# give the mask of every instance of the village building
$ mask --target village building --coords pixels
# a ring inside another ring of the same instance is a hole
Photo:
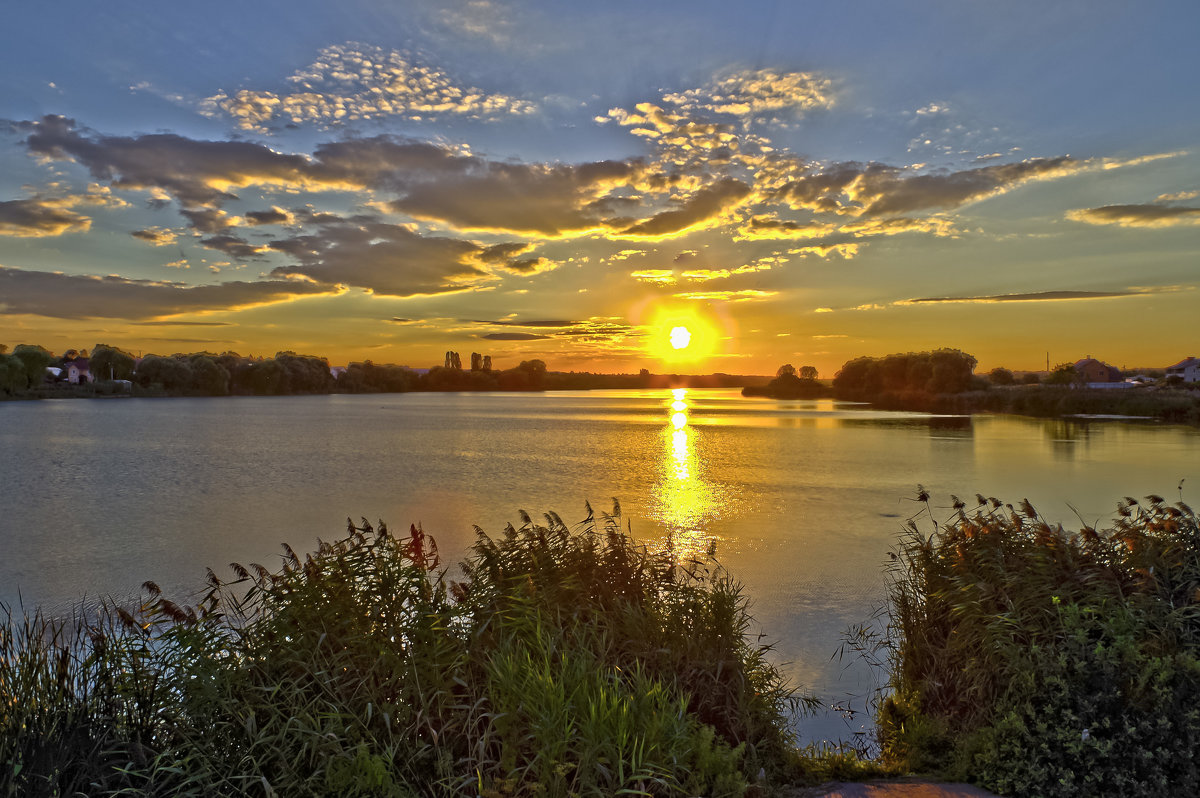
[[[1123,383],[1123,378],[1119,369],[1089,356],[1076,362],[1074,366],[1082,381],[1089,384],[1104,383]]]
[[[1184,382],[1191,383],[1200,382],[1200,358],[1193,356],[1189,356],[1183,360],[1167,368],[1165,372],[1165,377],[1179,376]]]

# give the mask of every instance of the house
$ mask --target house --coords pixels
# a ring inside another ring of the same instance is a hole
[[[62,366],[63,373],[70,384],[86,384],[92,381],[89,369],[89,362],[87,358],[82,357],[78,357],[73,360],[63,363]]]
[[[1166,377],[1179,376],[1184,382],[1193,383],[1200,382],[1200,358],[1193,356],[1189,356],[1180,362],[1169,367],[1165,371]]]
[[[1076,362],[1074,366],[1076,371],[1080,376],[1083,382],[1090,384],[1099,383],[1123,383],[1123,378],[1119,370],[1114,367],[1088,356]]]

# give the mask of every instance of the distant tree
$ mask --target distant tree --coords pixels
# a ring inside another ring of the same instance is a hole
[[[799,371],[799,378],[807,380],[816,380],[818,377],[818,370],[812,366],[802,366]]]
[[[932,377],[925,389],[931,393],[958,393],[968,390],[971,384],[977,360],[972,356],[955,349],[940,349],[931,353],[930,357],[932,364]]]
[[[159,386],[168,393],[179,395],[189,392],[194,379],[190,362],[182,357],[147,355],[142,360],[135,375],[135,381],[143,387]]]
[[[1022,384],[1029,385],[1035,385],[1040,384],[1041,380],[1040,376],[1035,372],[1026,372],[1021,379]]]
[[[25,371],[27,388],[40,386],[45,378],[46,368],[55,363],[55,358],[49,351],[38,345],[21,344],[15,347],[12,353],[22,364]]]
[[[784,364],[777,369],[776,376],[777,378],[787,376],[796,376],[796,368],[791,364]]]
[[[204,395],[218,396],[228,394],[230,389],[231,375],[213,356],[206,354],[194,354],[189,357],[191,376],[189,392]]]
[[[118,348],[102,344],[96,344],[92,349],[92,354],[89,360],[89,371],[93,375],[93,379],[102,380],[114,379],[119,380],[131,380],[134,371],[135,361],[130,354]]]
[[[1081,375],[1071,362],[1057,364],[1050,372],[1044,380],[1044,384],[1051,385],[1073,385],[1081,383]]]
[[[989,381],[994,385],[1012,385],[1016,382],[1012,371],[1002,367],[994,367],[988,374]]]
[[[8,395],[13,395],[25,389],[28,383],[24,366],[22,361],[14,355],[6,354],[0,351],[0,391]]]
[[[252,393],[259,395],[282,395],[290,392],[290,375],[286,365],[275,359],[264,359],[249,366],[241,372],[242,385]]]

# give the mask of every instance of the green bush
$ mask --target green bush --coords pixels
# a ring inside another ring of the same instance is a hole
[[[402,538],[363,522],[303,559],[286,547],[282,568],[232,565],[236,578],[224,582],[210,571],[206,591],[193,607],[177,605],[148,583],[146,600],[136,611],[110,606],[67,623],[32,614],[6,617],[0,635],[0,795],[418,795],[741,796],[759,772],[778,778],[794,764],[787,711],[801,704],[747,635],[750,622],[741,590],[711,558],[679,563],[670,552],[653,554],[621,532],[619,510],[570,529],[554,514],[493,539],[481,532],[457,579],[441,567],[435,542],[415,526]]]
[[[891,695],[880,707],[878,723],[885,758],[897,767],[973,780],[1002,794],[1060,796],[1146,796],[1200,793],[1200,577],[1200,534],[1195,513],[1183,503],[1170,506],[1154,495],[1145,504],[1126,498],[1110,530],[1085,527],[1073,535],[1042,520],[1026,501],[1016,508],[981,496],[973,513],[955,499],[955,518],[927,535],[913,521],[895,559],[889,598],[893,650]]]

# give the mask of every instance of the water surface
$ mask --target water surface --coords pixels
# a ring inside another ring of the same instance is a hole
[[[836,402],[748,399],[728,390],[650,390],[529,394],[425,394],[197,399],[62,400],[0,403],[0,475],[7,497],[0,518],[0,601],[63,608],[90,596],[131,594],[147,578],[179,596],[200,588],[206,565],[223,575],[230,560],[276,566],[282,540],[300,550],[344,531],[347,516],[386,520],[395,529],[419,521],[453,559],[473,540],[473,523],[493,533],[518,520],[517,510],[558,512],[568,524],[585,516],[584,501],[606,510],[617,496],[634,535],[659,546],[670,536],[679,551],[703,551],[714,541],[724,565],[745,584],[757,618],[791,676],[832,702],[849,698],[860,709],[873,678],[865,668],[832,658],[847,627],[869,620],[884,595],[884,565],[906,518],[921,509],[911,499],[919,482],[932,492],[937,517],[950,517],[950,494],[1029,498],[1050,521],[1107,520],[1120,496],[1157,493],[1176,501],[1180,481],[1194,506],[1200,476],[1200,432],[1191,428],[1116,422],[1074,422],[993,416],[942,417],[870,410]],[[863,725],[832,714],[803,722],[809,736],[840,737]]]

